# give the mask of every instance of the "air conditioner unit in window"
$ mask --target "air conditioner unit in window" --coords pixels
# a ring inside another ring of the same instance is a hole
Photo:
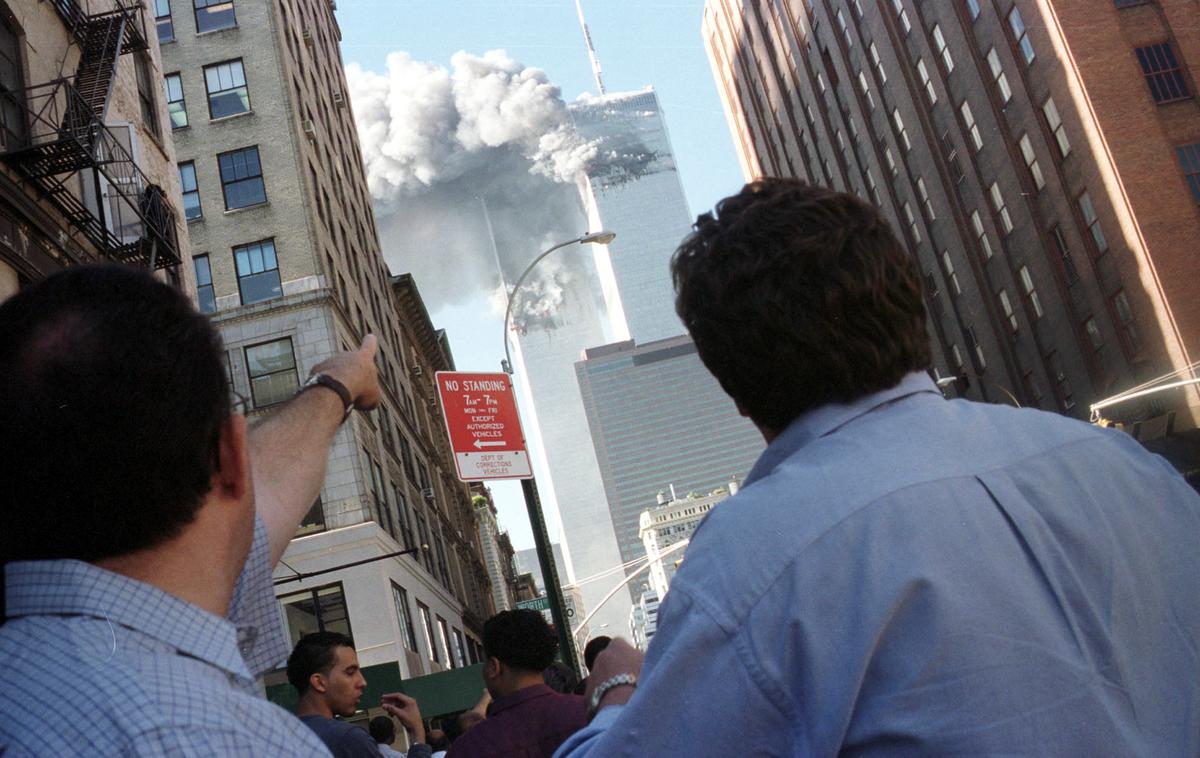
[[[414,364],[411,369],[412,374],[415,376],[423,376],[423,368],[419,365]]]
[[[421,490],[424,499],[432,501],[434,498],[434,488],[425,488]]]
[[[341,108],[345,108],[345,95],[340,92],[335,92],[332,97],[335,107]]]
[[[437,405],[437,399],[434,397],[430,397],[428,400],[429,407],[436,409]]]
[[[305,44],[311,46],[314,44],[314,36],[312,30],[308,28],[302,29],[302,37]]]
[[[315,141],[316,137],[316,130],[314,122],[311,120],[305,120],[302,126],[303,132],[310,141]]]

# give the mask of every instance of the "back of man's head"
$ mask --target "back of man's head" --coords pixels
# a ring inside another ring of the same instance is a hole
[[[395,727],[391,719],[386,716],[376,716],[369,721],[368,727],[368,731],[377,744],[391,745],[395,739]]]
[[[727,392],[759,426],[779,432],[804,411],[832,402],[845,402],[894,386],[906,374],[932,365],[925,312],[917,266],[879,211],[856,197],[789,179],[767,179],[747,184],[739,194],[721,200],[714,214],[702,214],[673,257],[672,270],[677,292],[677,311],[695,342],[701,359]]]
[[[336,661],[338,647],[354,648],[353,640],[343,633],[325,631],[305,635],[297,642],[287,661],[287,679],[302,697],[310,688],[310,677],[317,673],[328,675]]]
[[[209,488],[217,457],[220,430],[231,409],[220,339],[206,318],[196,312],[184,294],[135,268],[114,266],[76,266],[21,291],[0,306],[0,502],[0,553],[13,561],[68,558],[90,561],[136,552],[172,538],[192,520]]]
[[[525,672],[540,673],[549,666],[554,659],[558,646],[556,637],[540,612],[521,609],[500,612],[486,621],[483,630],[483,648],[488,657],[495,657],[510,668]]]
[[[590,672],[592,670],[596,657],[611,643],[611,637],[600,635],[589,640],[585,647],[584,652],[585,665]]]

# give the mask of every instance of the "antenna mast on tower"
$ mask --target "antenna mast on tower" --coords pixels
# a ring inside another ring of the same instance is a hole
[[[603,82],[601,66],[597,57],[595,51],[587,24],[585,19],[580,0],[575,0],[576,7],[583,33],[591,66],[598,90],[598,94],[602,95],[606,93],[606,89]]]

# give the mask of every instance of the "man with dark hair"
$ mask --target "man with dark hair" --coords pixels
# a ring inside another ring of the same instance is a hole
[[[391,747],[395,739],[395,727],[393,722],[388,716],[376,716],[368,722],[368,732],[376,744],[379,754],[384,758],[405,758],[405,754],[398,751]]]
[[[75,753],[83,745],[97,755],[328,755],[326,748],[297,719],[262,698],[254,681],[288,654],[270,574],[320,489],[331,439],[351,408],[370,409],[378,402],[374,336],[355,351],[337,354],[311,368],[321,379],[250,429],[228,386],[219,336],[182,293],[141,271],[115,265],[70,268],[18,293],[0,306],[0,552],[4,559],[7,622],[0,630],[0,753],[48,755]],[[64,707],[77,717],[63,720]]]
[[[611,642],[610,636],[600,635],[589,640],[585,646],[584,655],[585,665],[590,673],[592,669],[596,658]]]
[[[356,711],[367,683],[361,671],[353,641],[346,635],[336,632],[318,632],[301,637],[287,660],[287,679],[300,695],[297,715],[326,745],[335,758],[377,758],[380,754],[375,742],[365,730],[346,722],[335,720],[334,716],[351,716]]]
[[[1047,413],[944,399],[926,372],[931,362],[918,269],[879,212],[855,197],[789,180],[756,181],[700,219],[673,259],[678,310],[705,364],[769,444],[738,494],[705,516],[661,607],[658,628],[645,658],[620,639],[598,655],[588,688],[594,720],[564,745],[559,755],[883,754],[1200,755],[1200,565],[1200,499],[1172,468],[1126,435]]]
[[[486,621],[483,630],[484,664],[482,674],[486,686],[493,699],[487,710],[487,718],[474,726],[452,743],[449,755],[453,758],[474,758],[480,756],[510,756],[516,758],[550,756],[563,741],[586,723],[583,697],[555,692],[544,683],[543,672],[553,662],[558,646],[556,636],[540,613],[532,610],[519,609],[501,612]]]

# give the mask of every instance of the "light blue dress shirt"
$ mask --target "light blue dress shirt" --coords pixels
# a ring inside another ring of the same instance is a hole
[[[87,563],[68,560],[17,562],[5,566],[7,622],[0,630],[0,754],[7,756],[329,756],[327,748],[298,719],[260,696],[254,677],[278,666],[289,653],[272,587],[266,529],[258,520],[252,551],[240,576],[228,619],[219,618],[159,589]]]
[[[1125,435],[1042,412],[943,399],[927,376],[912,373],[896,387],[849,404],[824,406],[797,418],[764,452],[740,493],[712,510],[695,534],[667,595],[636,691],[627,705],[606,708],[555,755],[934,755],[1197,756],[1200,746],[1200,498],[1166,463]]]

